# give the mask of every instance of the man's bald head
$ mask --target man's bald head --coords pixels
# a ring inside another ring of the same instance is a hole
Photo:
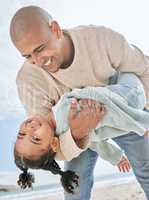
[[[36,6],[27,6],[29,7],[24,7],[18,10],[13,17],[11,21],[10,28],[10,34],[11,38],[14,43],[23,39],[26,34],[32,32],[38,33],[39,29],[41,31],[46,31],[44,30],[49,29],[49,25],[52,21],[52,17],[50,16],[48,12],[41,8]]]

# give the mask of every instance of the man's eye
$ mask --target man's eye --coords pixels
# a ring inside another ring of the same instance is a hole
[[[40,51],[44,50],[45,46],[42,46],[37,49],[36,50],[37,53],[42,52]]]
[[[27,59],[30,59],[31,57],[31,55],[23,56]]]

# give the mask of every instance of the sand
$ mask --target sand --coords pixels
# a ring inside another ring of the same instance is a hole
[[[18,187],[17,187],[13,185],[0,185],[0,194],[2,192],[6,193],[4,192],[14,192],[18,190]]]
[[[145,196],[142,190],[137,182],[133,180],[134,181],[130,181],[130,182],[112,185],[108,184],[104,185],[100,183],[95,183],[92,192],[91,200],[146,200]],[[26,196],[23,200],[64,200],[62,189],[57,191],[45,194],[43,192],[43,198],[41,194],[40,197],[37,193],[37,195]],[[0,191],[3,191],[3,193],[5,189],[9,191],[11,191],[15,190],[15,188],[10,186],[8,187],[0,185]],[[0,199],[5,199],[3,195],[3,198],[1,195]],[[14,198],[16,199],[20,199],[19,194],[18,198]],[[12,196],[11,196],[12,200],[13,199]],[[82,199],[80,200],[84,200],[86,199]]]
[[[102,186],[98,184],[95,185],[93,189],[92,194],[91,200],[146,200],[145,196],[142,190],[138,184],[134,181],[130,183],[125,183],[120,185],[106,186]],[[49,196],[45,198],[41,198],[37,200],[62,200],[63,200],[63,194],[64,193],[60,192],[56,194],[49,194]],[[38,199],[36,197],[36,200]],[[86,199],[81,199],[84,200]],[[35,200],[34,198],[33,200]]]
[[[135,182],[131,183],[128,183],[120,185],[111,186],[103,187],[99,187],[97,186],[93,189],[92,198],[90,199],[95,200],[144,200],[146,199],[144,194],[142,190],[139,185]]]

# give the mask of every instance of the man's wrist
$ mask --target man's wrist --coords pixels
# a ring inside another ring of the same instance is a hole
[[[71,130],[70,129],[72,137],[74,140],[76,144],[79,148],[83,149],[87,146],[89,137],[89,133],[83,134],[81,136],[81,133],[78,134],[78,132],[76,132],[80,130]]]
[[[87,136],[88,136],[90,131],[88,130],[82,130],[81,128],[79,129],[70,129],[72,137],[76,140],[80,140]]]
[[[85,136],[84,138],[79,139],[75,139],[73,138],[77,146],[81,149],[87,148],[86,147],[88,143],[89,136]]]

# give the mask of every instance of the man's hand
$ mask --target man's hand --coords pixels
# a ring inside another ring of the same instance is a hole
[[[128,157],[123,156],[119,163],[118,162],[117,166],[120,172],[129,172],[131,168],[131,166],[128,159],[126,158]]]
[[[69,113],[68,119],[70,130],[71,128],[71,133],[73,137],[73,138],[77,140],[82,139],[87,136],[88,136],[89,132],[96,127],[98,123],[102,120],[104,115],[105,115],[105,109],[103,105],[94,100],[87,99],[83,100],[81,100],[78,102],[77,101],[76,99],[73,99]],[[78,104],[79,103],[81,110],[79,113],[77,110],[77,106]]]

